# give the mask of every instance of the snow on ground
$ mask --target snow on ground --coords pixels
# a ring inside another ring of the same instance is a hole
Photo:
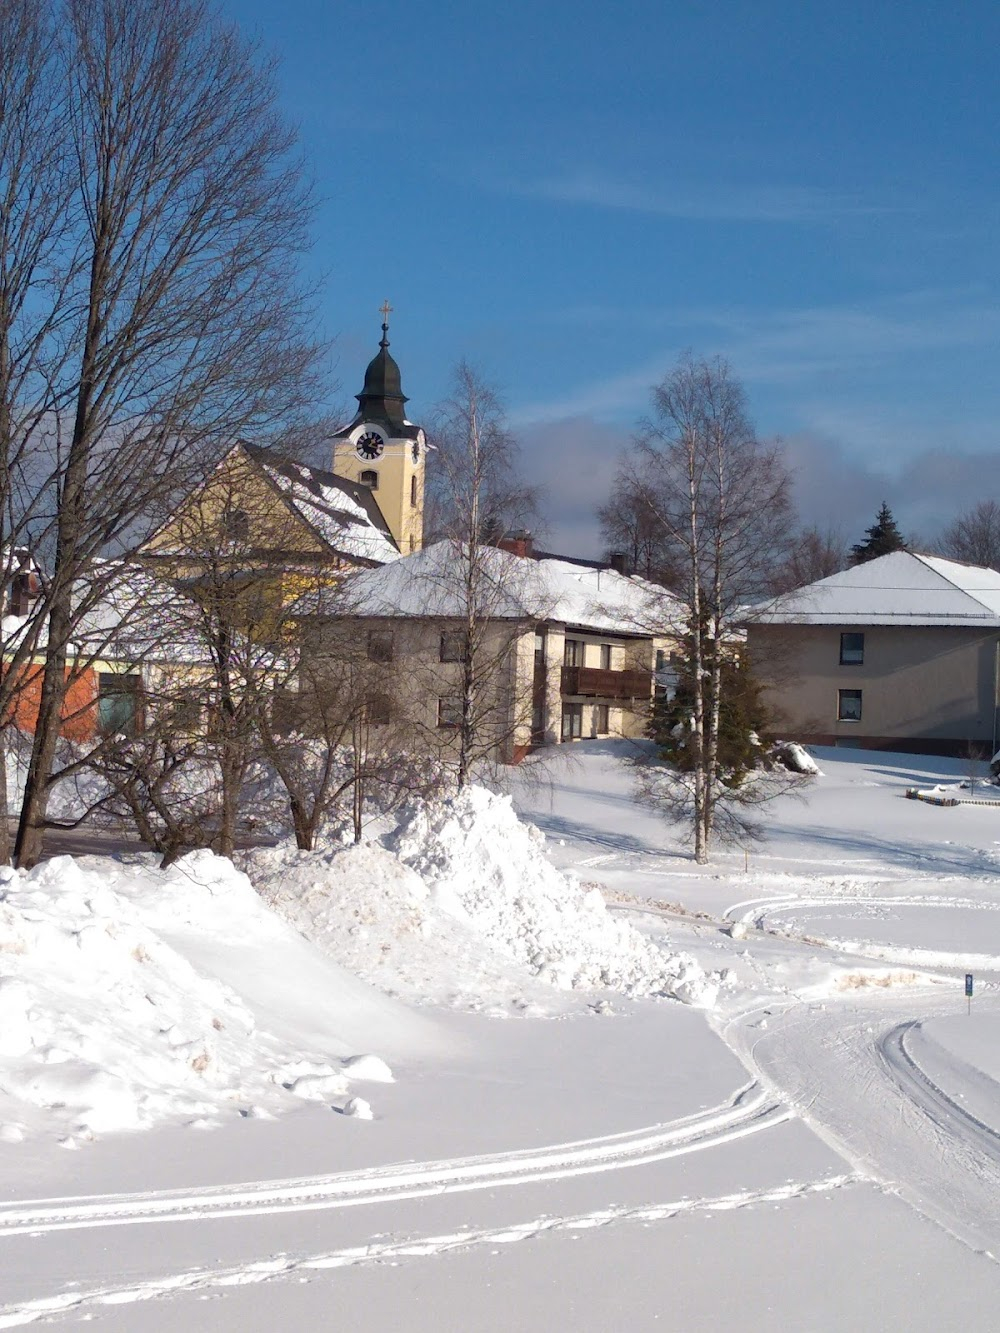
[[[537,1013],[552,1007],[552,989],[614,992],[626,995],[664,995],[709,1008],[717,1000],[721,977],[707,976],[691,956],[658,946],[608,910],[599,889],[584,890],[547,861],[543,834],[515,816],[510,799],[473,785],[449,799],[417,804],[385,839],[385,845],[302,853],[287,847],[249,851],[240,860],[269,903],[345,965],[371,981],[413,999],[504,1010],[504,1005]]]
[[[206,852],[192,853],[163,872],[150,864],[57,858],[26,874],[5,870],[0,911],[0,1089],[6,1100],[0,1140],[14,1142],[47,1124],[70,1145],[106,1132],[139,1129],[169,1119],[203,1127],[233,1115],[271,1116],[299,1099],[324,1100],[348,1116],[372,1119],[372,1106],[352,1091],[353,1082],[392,1077],[373,1051],[410,1059],[432,1053],[431,1025],[391,997],[504,1013],[564,1013],[557,991],[586,991],[585,1003],[606,1006],[605,994],[665,996],[710,1008],[718,996],[720,976],[707,976],[692,956],[664,948],[609,911],[599,890],[585,891],[546,860],[543,836],[515,816],[509,799],[473,786],[452,799],[416,806],[380,844],[300,853],[289,846],[246,852],[243,861],[261,892],[228,862]]]
[[[343,1077],[350,1054],[382,1055],[397,1081],[360,1083],[273,1120],[222,1115],[226,1129],[197,1136],[174,1124],[142,1136],[106,1133],[84,1154],[0,1140],[2,1290],[0,1328],[40,1320],[128,1331],[323,1325],[333,1307],[344,1321],[414,1329],[684,1328],[788,1329],[993,1327],[1000,1288],[1000,1114],[996,1032],[1000,1017],[1000,810],[987,806],[937,807],[906,799],[905,789],[964,780],[966,762],[826,749],[805,801],[782,799],[764,812],[769,838],[762,846],[717,851],[705,868],[694,865],[682,833],[634,802],[620,743],[589,743],[554,754],[547,789],[514,783],[515,806],[546,838],[512,822],[508,803],[479,794],[411,813],[396,833],[362,848],[303,855],[286,848],[255,852],[247,864],[272,912],[216,888],[212,858],[187,868],[188,885],[156,894],[132,865],[88,862],[153,938],[159,969],[187,967],[188,999],[198,1014],[253,1015],[257,1058],[287,1070],[292,1052]],[[694,957],[702,975],[731,970],[709,1009],[645,997],[645,961]],[[371,1104],[374,1120],[330,1116],[353,1096]],[[964,971],[977,974],[971,1019],[965,1011]],[[270,1083],[275,1112],[292,1103],[292,1090]],[[118,958],[107,983],[131,1003]],[[379,988],[337,989],[347,971]],[[0,997],[9,959],[0,952]]]
[[[57,1133],[68,1147],[110,1131],[139,1129],[169,1119],[203,1127],[239,1116],[270,1115],[318,1097],[344,1107],[356,1081],[370,1078],[374,1064],[351,1060],[376,1048],[411,1055],[434,1048],[433,1028],[322,957],[264,907],[249,883],[228,861],[197,851],[162,872],[149,864],[124,864],[101,858],[56,858],[27,873],[0,869],[0,1141],[14,1142],[41,1130]]]

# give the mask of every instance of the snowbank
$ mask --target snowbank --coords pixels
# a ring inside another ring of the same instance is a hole
[[[519,821],[509,799],[472,786],[451,799],[422,803],[405,813],[398,827],[379,844],[302,853],[287,845],[242,853],[241,861],[262,894],[276,910],[345,967],[388,992],[414,1000],[482,1009],[513,1002],[515,1008],[538,1012],[550,991],[612,989],[634,996],[667,994],[688,1003],[712,1007],[720,984],[687,955],[666,953],[625,922],[611,916],[598,889],[585,890],[549,863],[540,831]]]
[[[98,858],[56,858],[29,872],[0,868],[0,1140],[13,1143],[33,1132],[55,1129],[69,1144],[108,1131],[138,1129],[168,1119],[204,1126],[231,1115],[272,1115],[308,1099],[347,1097],[352,1080],[391,1080],[389,1069],[378,1057],[362,1058],[367,1032],[383,1034],[391,1028],[421,1049],[416,1024],[405,1011],[334,967],[268,911],[246,878],[226,860],[197,851],[165,871]],[[287,993],[308,984],[309,1025],[304,1023]],[[280,979],[261,1004],[256,975]]]
[[[813,776],[823,776],[816,762],[806,749],[800,743],[777,741],[774,746],[774,752],[779,761],[792,772]]]
[[[719,987],[689,955],[664,953],[627,923],[611,916],[599,890],[582,891],[576,880],[561,873],[545,858],[543,834],[533,826],[519,822],[510,799],[473,785],[448,800],[422,804],[411,811],[388,841],[391,849],[429,885],[436,908],[470,926],[494,947],[558,988],[610,988],[632,995],[669,994],[688,1003],[712,1006]]]

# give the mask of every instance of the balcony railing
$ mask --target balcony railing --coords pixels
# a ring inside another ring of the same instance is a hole
[[[647,699],[651,692],[651,673],[639,670],[616,670],[565,665],[562,669],[561,688],[562,694],[609,699]]]

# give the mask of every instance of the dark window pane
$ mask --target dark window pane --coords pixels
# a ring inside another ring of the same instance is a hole
[[[370,660],[381,663],[390,663],[393,659],[393,645],[391,633],[370,633],[368,641],[368,656]]]
[[[117,734],[133,737],[139,728],[139,705],[141,678],[136,674],[100,673],[98,683],[98,719],[101,732],[108,735]]]
[[[463,659],[464,631],[448,631],[441,634],[440,639],[440,662],[459,662]]]
[[[862,664],[864,660],[864,644],[865,638],[864,633],[852,632],[840,634],[840,664]]]
[[[462,714],[461,698],[457,696],[447,696],[438,698],[438,727],[443,728],[458,728],[461,724]]]
[[[862,716],[862,690],[838,690],[838,721],[860,721]]]

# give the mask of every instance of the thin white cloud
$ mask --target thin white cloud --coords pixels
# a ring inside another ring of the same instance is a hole
[[[898,207],[866,200],[862,196],[816,187],[792,185],[748,185],[678,182],[666,186],[617,180],[599,173],[584,171],[527,183],[509,184],[513,192],[558,202],[634,212],[686,220],[775,224],[828,224],[844,218],[873,216],[902,210]]]
[[[707,308],[657,312],[648,322],[660,330],[658,349],[628,370],[569,388],[560,398],[521,405],[512,413],[518,424],[556,420],[579,414],[610,420],[627,413],[632,420],[648,405],[650,387],[659,381],[686,347],[727,357],[746,384],[776,387],[793,394],[810,385],[810,398],[815,398],[814,385],[837,380],[854,385],[854,399],[859,402],[858,385],[874,381],[890,367],[904,365],[921,354],[993,348],[1000,339],[1000,308],[984,302],[979,292],[916,292],[878,303],[803,308],[763,312],[737,308]],[[828,426],[807,412],[802,423],[821,430]],[[634,326],[637,312],[622,312],[622,322]],[[605,312],[605,322],[614,318],[614,312]]]

